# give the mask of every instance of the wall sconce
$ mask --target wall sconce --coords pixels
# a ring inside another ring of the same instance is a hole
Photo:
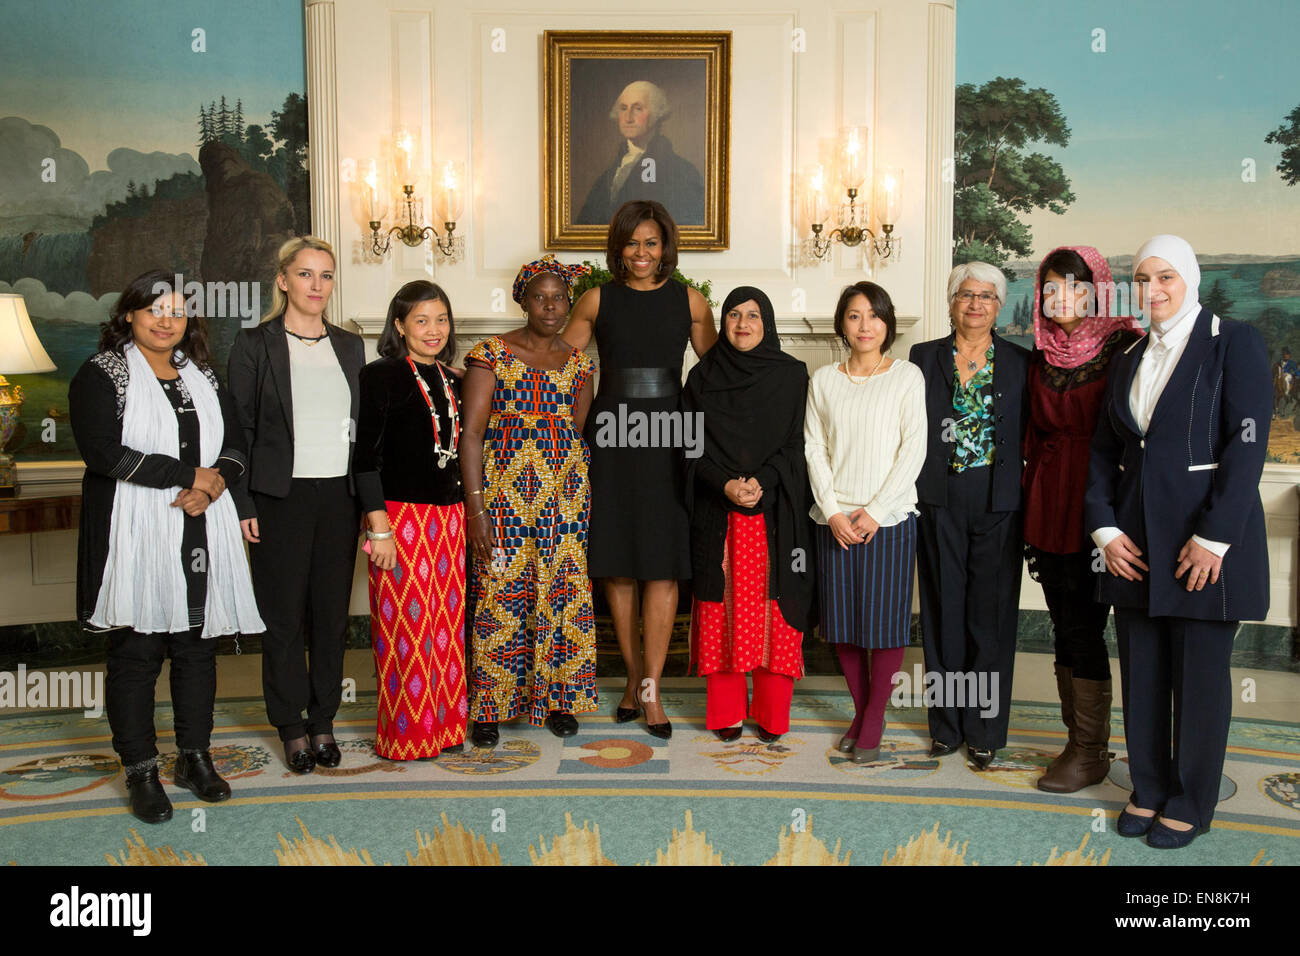
[[[443,262],[456,263],[463,255],[464,237],[454,235],[456,223],[463,210],[464,180],[464,164],[448,161],[439,164],[434,196],[435,206],[445,228],[442,236],[433,225],[422,225],[422,200],[418,193],[418,186],[424,179],[418,157],[419,131],[403,128],[396,132],[393,143],[392,162],[395,181],[401,184],[400,208],[396,223],[381,236],[381,231],[388,209],[387,198],[389,191],[376,162],[372,160],[363,179],[365,186],[363,198],[367,211],[372,254],[382,257],[389,253],[394,235],[406,246],[417,247],[430,240]]]
[[[866,242],[869,257],[882,259],[899,257],[901,251],[898,237],[893,236],[901,201],[902,171],[894,166],[884,169],[875,177],[874,206],[881,227],[879,236],[869,228],[869,212],[866,202],[860,211],[856,202],[867,176],[868,154],[868,127],[842,127],[837,143],[838,182],[845,193],[848,203],[841,203],[838,217],[839,226],[827,234],[823,235],[830,208],[828,193],[830,186],[822,166],[815,166],[805,177],[802,205],[813,236],[807,241],[811,252],[818,259],[824,259],[835,242],[853,248]]]

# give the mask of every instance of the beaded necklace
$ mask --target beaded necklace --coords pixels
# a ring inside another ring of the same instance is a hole
[[[445,469],[448,461],[457,459],[460,432],[459,425],[459,412],[446,375],[438,361],[434,363],[439,373],[448,407],[451,426],[451,440],[450,449],[444,449],[440,443],[440,419],[427,384],[419,372],[414,361],[408,355],[407,360],[431,414],[434,434],[434,451],[438,458],[437,465],[439,469]]]

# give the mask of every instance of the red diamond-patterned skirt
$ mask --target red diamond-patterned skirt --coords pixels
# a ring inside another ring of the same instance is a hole
[[[464,637],[465,571],[464,505],[439,506],[388,501],[386,507],[397,550],[397,564],[391,573],[370,565],[370,593],[372,640],[378,676],[378,712],[375,751],[382,758],[405,760],[436,756],[443,749],[465,741],[467,716]]]

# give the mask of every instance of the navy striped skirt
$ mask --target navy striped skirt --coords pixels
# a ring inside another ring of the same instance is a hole
[[[843,549],[827,525],[817,525],[820,597],[820,636],[829,643],[846,643],[869,649],[886,649],[904,647],[909,643],[916,548],[916,515],[909,515],[902,523],[889,527],[881,527],[870,542]]]

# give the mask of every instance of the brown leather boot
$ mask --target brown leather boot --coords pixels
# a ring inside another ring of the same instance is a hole
[[[1072,679],[1072,667],[1054,664],[1058,695],[1060,700],[1062,721],[1067,729],[1067,741],[1064,749],[1049,765],[1042,779],[1052,776],[1055,770],[1070,759],[1074,746],[1074,703]]]
[[[1074,724],[1071,733],[1071,741],[1066,753],[1049,767],[1048,771],[1037,783],[1038,789],[1055,793],[1071,793],[1103,781],[1107,775],[1114,754],[1108,751],[1112,695],[1111,680],[1095,681],[1072,677],[1072,691]]]

